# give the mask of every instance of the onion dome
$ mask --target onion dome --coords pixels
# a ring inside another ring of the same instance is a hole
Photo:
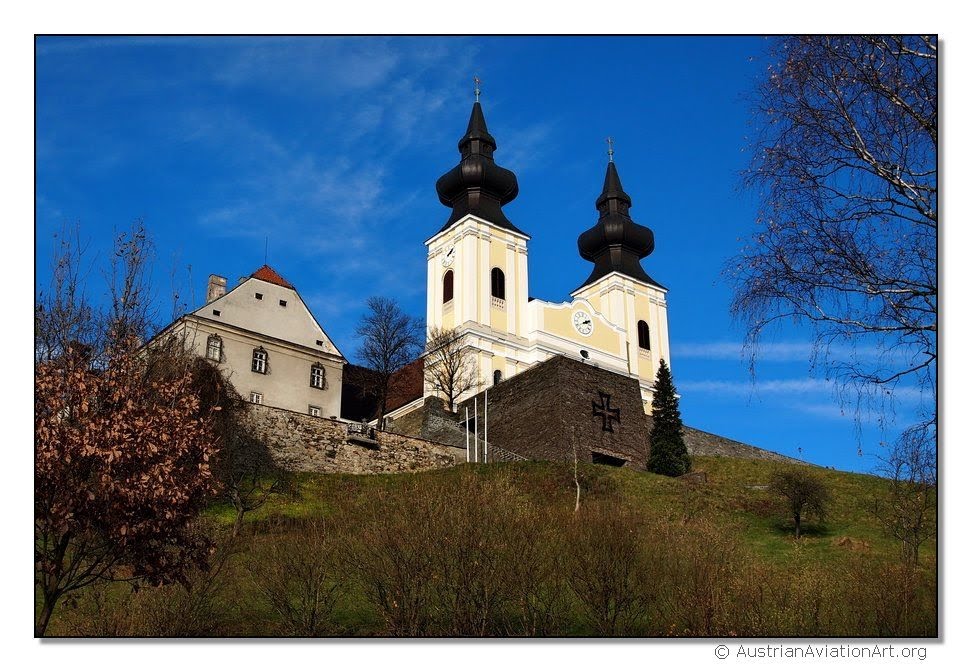
[[[502,228],[521,234],[526,235],[509,221],[500,208],[514,199],[518,193],[518,183],[514,173],[494,163],[493,154],[497,147],[495,139],[488,131],[482,109],[478,99],[474,104],[466,132],[458,144],[461,157],[459,164],[439,178],[435,186],[441,203],[452,208],[452,213],[440,232],[444,231],[466,214],[471,214]]]
[[[632,203],[630,196],[624,191],[613,159],[609,159],[602,192],[595,203],[600,215],[597,223],[578,237],[578,247],[581,257],[595,264],[594,270],[582,286],[588,285],[613,272],[617,272],[634,279],[661,287],[642,268],[640,260],[654,251],[654,237],[651,229],[633,222],[628,213]]]

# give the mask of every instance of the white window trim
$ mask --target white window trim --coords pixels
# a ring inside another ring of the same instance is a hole
[[[206,356],[208,360],[219,362],[222,358],[222,350],[223,346],[222,339],[217,335],[212,335],[207,338],[206,351]],[[213,356],[213,352],[215,349],[215,356]]]
[[[266,375],[268,366],[268,354],[266,350],[261,348],[255,348],[252,353],[251,362],[251,371],[258,374]]]

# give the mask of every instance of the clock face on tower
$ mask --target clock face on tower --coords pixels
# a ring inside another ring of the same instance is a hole
[[[448,268],[452,264],[455,258],[455,248],[453,247],[448,250],[448,252],[442,257],[442,265]]]
[[[591,316],[587,312],[580,310],[573,314],[572,322],[574,327],[581,335],[586,336],[590,335],[593,330],[593,324]]]

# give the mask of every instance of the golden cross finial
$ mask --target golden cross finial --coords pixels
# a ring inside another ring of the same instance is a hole
[[[613,162],[613,157],[614,153],[613,146],[613,138],[609,136],[606,140],[608,145],[608,154],[609,162]]]
[[[481,92],[480,87],[481,80],[478,76],[474,76],[474,82],[475,86],[474,90],[475,98],[475,102],[479,102]]]

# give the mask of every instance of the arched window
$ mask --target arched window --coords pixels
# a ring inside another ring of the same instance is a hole
[[[214,334],[207,338],[207,358],[217,362],[221,361],[222,349],[222,340],[218,335]]]
[[[263,347],[259,347],[253,350],[251,368],[252,371],[260,374],[267,374],[268,368],[268,353]]]
[[[319,389],[325,389],[325,372],[324,368],[321,364],[317,363],[312,365],[310,371],[310,386]]]
[[[501,371],[496,369],[493,373],[493,384],[495,385],[499,383],[503,379],[503,375]]]
[[[443,277],[443,304],[453,300],[454,294],[454,274],[452,270],[448,270]]]
[[[505,299],[505,277],[502,270],[494,267],[491,271],[491,296],[500,299]]]
[[[642,320],[638,322],[638,337],[639,347],[643,349],[650,350],[650,334],[648,324]]]

